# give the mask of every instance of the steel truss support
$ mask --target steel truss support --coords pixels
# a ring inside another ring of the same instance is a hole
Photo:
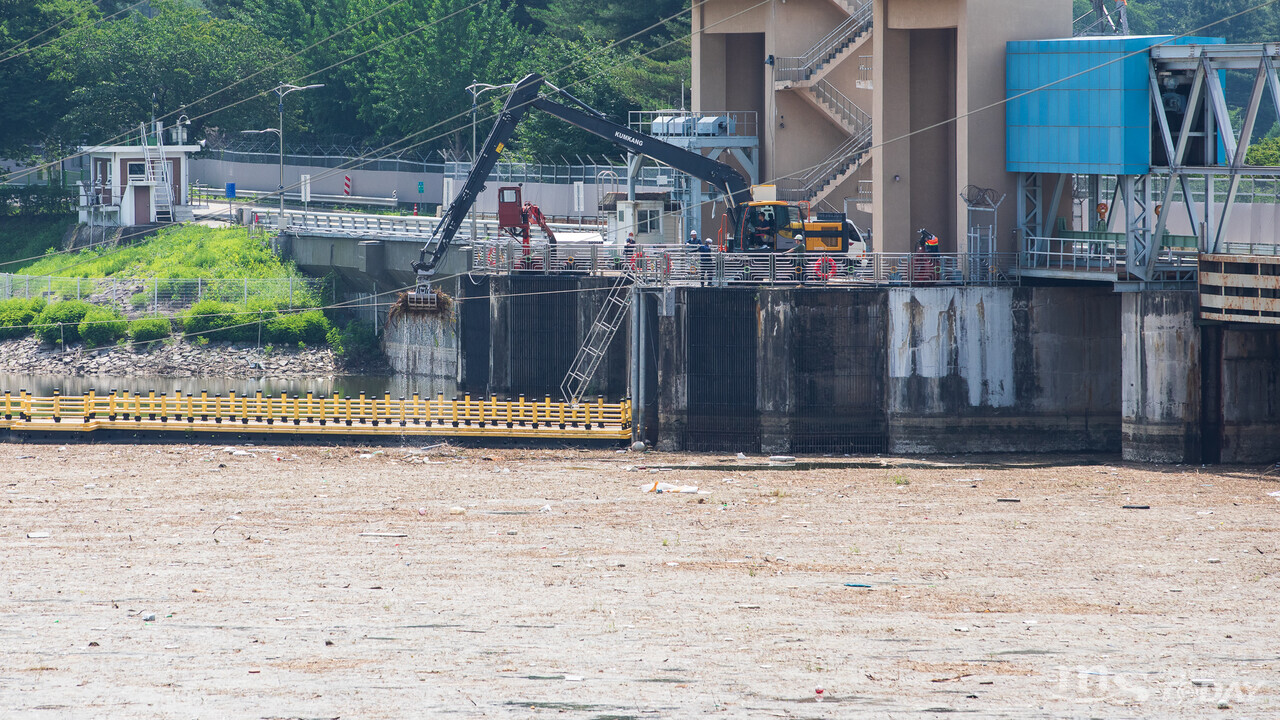
[[[1022,240],[1022,246],[1018,249],[1023,252],[1040,252],[1047,249],[1039,246],[1044,243],[1044,214],[1042,210],[1042,198],[1041,175],[1037,173],[1024,173],[1018,173],[1016,209],[1017,213],[1017,228]],[[1022,259],[1023,267],[1030,260],[1027,256]],[[1036,243],[1037,247],[1030,247],[1028,243]]]
[[[1268,44],[1159,46],[1151,48],[1150,89],[1156,133],[1164,149],[1168,166],[1151,168],[1153,173],[1168,174],[1169,180],[1163,192],[1161,206],[1168,208],[1176,182],[1182,193],[1184,206],[1193,228],[1199,228],[1200,252],[1221,252],[1228,233],[1230,219],[1242,176],[1274,176],[1280,173],[1280,167],[1249,167],[1245,163],[1265,91],[1270,90],[1272,103],[1280,116],[1280,77],[1276,74],[1280,60],[1280,44]],[[1226,70],[1254,71],[1251,93],[1237,130],[1227,109],[1221,73]],[[1193,74],[1180,126],[1173,128],[1162,96],[1159,75]],[[1160,248],[1156,246],[1130,270],[1145,281],[1154,277]],[[1203,175],[1205,184],[1204,206],[1198,208],[1190,189],[1189,174]],[[1227,185],[1222,206],[1219,210],[1215,202],[1216,176],[1224,176]],[[1204,157],[1187,159],[1190,138],[1200,138]],[[1167,220],[1163,211],[1156,220],[1154,238],[1162,238]],[[1201,118],[1203,126],[1196,131],[1194,121]],[[1219,144],[1223,150],[1223,158],[1218,155]]]

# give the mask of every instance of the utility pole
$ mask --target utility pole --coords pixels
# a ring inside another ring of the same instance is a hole
[[[476,162],[477,142],[478,100],[479,95],[490,90],[515,87],[515,83],[510,83],[499,85],[495,85],[473,81],[473,83],[465,88],[470,93],[472,101],[471,113],[472,119],[472,148],[470,164],[470,168],[474,168]],[[471,239],[474,243],[477,238],[477,223],[474,206],[471,212]]]
[[[278,102],[278,127],[261,130],[252,130],[242,131],[242,133],[249,134],[274,133],[278,136],[279,144],[279,171],[278,190],[279,212],[277,230],[284,230],[284,188],[283,181],[284,159],[283,118],[283,100],[286,95],[295,91],[322,88],[325,84],[314,84],[306,86],[298,86],[286,83],[281,83],[271,91],[277,94]]]

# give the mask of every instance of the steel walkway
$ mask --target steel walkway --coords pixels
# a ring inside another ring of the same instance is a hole
[[[23,433],[37,432],[90,433],[97,430],[114,431],[249,433],[316,437],[323,436],[439,436],[622,441],[631,439],[631,402],[607,403],[602,398],[574,405],[553,401],[548,397],[542,400],[477,398],[465,395],[462,399],[420,398],[365,397],[286,396],[240,395],[176,394],[172,396],[123,392],[100,395],[91,392],[78,396],[35,396],[25,392],[4,392],[0,430]]]

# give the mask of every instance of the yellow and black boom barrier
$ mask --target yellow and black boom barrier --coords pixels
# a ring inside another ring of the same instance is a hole
[[[631,400],[608,404],[602,398],[573,405],[546,398],[541,400],[480,398],[436,398],[376,396],[338,397],[313,394],[266,396],[260,391],[252,395],[167,394],[114,392],[101,396],[92,391],[79,395],[34,396],[24,390],[17,393],[3,392],[3,413],[0,428],[16,432],[64,432],[70,435],[95,431],[199,432],[252,433],[304,436],[439,436],[626,441],[631,435]]]

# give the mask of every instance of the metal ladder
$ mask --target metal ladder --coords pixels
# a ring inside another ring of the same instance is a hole
[[[610,289],[609,294],[594,320],[585,340],[561,384],[562,395],[567,403],[574,406],[580,401],[589,383],[593,377],[611,342],[632,304],[632,286],[639,280],[633,270],[627,270]]]
[[[168,162],[163,150],[163,140],[160,133],[156,134],[156,145],[154,154],[148,142],[146,124],[141,124],[141,137],[147,181],[155,182],[153,194],[156,223],[174,223],[173,199]]]

